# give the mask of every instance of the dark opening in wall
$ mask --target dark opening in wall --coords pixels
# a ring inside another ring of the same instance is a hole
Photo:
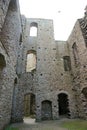
[[[14,81],[14,85],[18,84],[17,83],[17,78],[15,78]]]
[[[19,45],[21,45],[22,41],[22,34],[20,34]]]
[[[87,99],[87,87],[83,88],[82,92],[86,99]]]
[[[43,76],[42,72],[40,75],[41,76]]]
[[[69,111],[69,106],[68,95],[64,93],[60,93],[58,96],[58,101],[59,111],[59,115],[68,116],[69,116],[70,112]]]
[[[69,56],[65,56],[63,57],[64,67],[65,72],[66,71],[70,71],[71,69],[71,61]]]
[[[5,66],[6,68],[6,63],[5,58],[0,52],[0,67],[1,71]]]
[[[77,68],[78,62],[78,54],[76,42],[75,41],[72,47],[73,54],[74,58],[75,65]]]
[[[38,24],[34,22],[33,21],[30,25],[30,36],[38,37],[37,36],[37,32]]]

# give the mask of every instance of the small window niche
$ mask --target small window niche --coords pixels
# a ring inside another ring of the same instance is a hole
[[[22,43],[22,33],[20,33],[19,44],[20,46]]]
[[[14,80],[14,85],[18,85],[17,84],[18,81],[16,77]]]
[[[26,72],[31,72],[36,69],[36,52],[34,51],[28,51],[27,54],[27,59],[26,68]]]
[[[37,37],[37,34],[38,24],[34,22],[30,24],[30,36],[35,37]]]
[[[74,44],[72,46],[73,55],[76,68],[78,65],[78,61],[79,57],[78,59],[78,54],[76,42],[74,42]]]
[[[66,71],[70,71],[71,69],[71,63],[70,56],[65,56],[63,57],[64,67],[65,72]]]
[[[0,70],[2,70],[6,67],[6,63],[5,58],[0,52]]]
[[[85,98],[87,99],[87,87],[83,88],[82,92]]]

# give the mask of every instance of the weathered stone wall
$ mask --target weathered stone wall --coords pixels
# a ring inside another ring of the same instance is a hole
[[[72,74],[72,68],[71,66],[71,70],[65,71],[64,66],[64,61],[63,57],[65,56],[69,56],[69,52],[67,44],[67,42],[61,41],[56,41],[56,50],[57,48],[56,55],[57,58],[56,75],[57,73],[56,77],[58,77],[56,85],[57,85],[56,93],[58,90],[58,93],[63,93],[61,92],[66,93],[67,93],[69,100],[69,106],[71,118],[74,118],[78,116],[77,113],[76,106],[75,108],[76,103],[74,94],[73,89]]]
[[[14,0],[9,1],[4,1],[4,4],[0,4],[0,9],[4,8],[3,9],[3,13],[4,13],[2,17],[0,17],[2,20],[0,24],[4,26],[0,26],[2,29],[0,35],[0,53],[5,57],[6,65],[0,72],[0,104],[0,130],[7,124],[9,123],[11,118],[12,100],[14,84],[14,79],[17,77],[16,72],[17,57],[18,47],[20,36],[21,27],[20,22],[19,8],[18,1]],[[8,3],[10,2],[10,4]]]
[[[42,117],[41,114],[42,102],[47,100],[52,102],[52,118],[54,119],[58,119],[59,117],[58,94],[63,93],[67,94],[68,95],[69,103],[69,107],[70,113],[69,113],[71,118],[76,117],[77,117],[77,114],[75,104],[76,104],[73,89],[72,82],[71,71],[65,71],[64,68],[64,64],[63,57],[65,56],[69,56],[69,52],[68,50],[67,43],[63,41],[56,41],[55,43],[54,37],[53,22],[52,20],[42,19],[27,19],[27,20],[23,17],[22,16],[23,35],[22,37],[23,43],[20,48],[21,48],[19,52],[18,63],[19,66],[17,66],[18,73],[20,74],[19,85],[19,91],[17,97],[16,108],[14,112],[14,121],[22,121],[23,119],[24,99],[24,95],[28,93],[32,93],[35,94],[36,100],[36,120],[40,121]],[[35,70],[31,72],[26,72],[27,52],[29,51],[35,51],[36,53],[36,70]],[[37,37],[34,37],[30,36],[30,27],[31,23],[37,23],[38,27]],[[19,101],[17,100],[20,99]]]
[[[68,111],[67,116],[70,118],[82,117],[87,119],[87,95],[86,97],[87,91],[87,72],[86,74],[87,66],[87,50],[86,52],[87,46],[87,32],[86,34],[87,28],[87,11],[83,19],[78,19],[68,40],[69,41],[55,41],[54,36],[53,21],[48,19],[27,19],[23,16],[20,17],[19,5],[17,0],[5,0],[0,2],[0,59],[0,116],[0,130],[7,124],[11,121],[12,122],[18,122],[23,121],[24,115],[24,98],[26,94],[31,94],[35,95],[36,111],[36,120],[39,121],[43,118],[52,119],[60,119],[59,96],[61,94],[67,96],[67,101],[68,107],[67,105]],[[27,56],[29,52],[33,52],[36,56],[36,68],[30,72],[26,72]],[[30,36],[30,28],[34,26],[37,28],[37,36]],[[49,109],[46,108],[49,107]]]
[[[4,22],[7,12],[9,6],[10,0],[3,0],[5,1],[1,0],[0,3],[0,32],[2,27],[4,23]]]
[[[77,21],[70,36],[68,40],[69,49],[71,60],[73,80],[73,91],[75,91],[75,95],[77,102],[77,106],[76,104],[78,111],[79,118],[80,117],[87,118],[86,105],[85,98],[83,98],[82,93],[83,87],[84,89],[87,85],[87,72],[86,74],[87,66],[87,59],[86,54],[87,56],[87,51],[86,51],[87,49],[86,44],[83,33],[81,29],[81,27],[80,20],[77,20]],[[73,44],[76,43],[77,52],[74,54],[77,55],[76,60],[73,53]]]

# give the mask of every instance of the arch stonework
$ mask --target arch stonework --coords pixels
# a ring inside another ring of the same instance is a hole
[[[36,22],[32,22],[31,24],[30,22],[30,36],[38,37],[37,36],[38,30],[38,24]]]
[[[31,22],[30,25],[30,27],[35,26],[33,27],[38,27],[38,23],[36,22]]]

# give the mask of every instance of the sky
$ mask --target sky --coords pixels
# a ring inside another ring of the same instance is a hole
[[[40,18],[49,19],[53,19],[54,29],[54,36],[55,40],[65,40],[65,42],[68,38],[70,34],[77,19],[82,18],[84,16],[85,8],[87,4],[87,0],[19,0],[21,14],[25,15],[28,18]]]

